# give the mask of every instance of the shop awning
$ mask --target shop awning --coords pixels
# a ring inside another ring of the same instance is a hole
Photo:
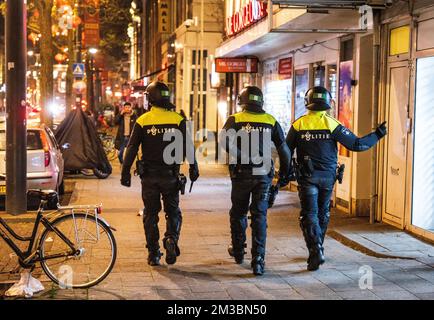
[[[273,26],[270,30],[269,22],[269,18],[263,20],[247,30],[236,36],[225,41],[216,51],[216,57],[233,57],[251,55],[257,56],[261,60],[266,57],[270,57],[270,54],[278,55],[317,41],[322,41],[334,38],[338,35],[359,32],[359,20],[360,16],[358,10],[345,9],[325,11],[321,13],[311,13],[304,9],[284,9],[273,15]]]
[[[311,7],[334,8],[353,8],[365,5],[368,5],[376,7],[384,7],[386,0],[369,0],[361,1],[363,0],[358,1],[354,0],[321,0],[303,1],[297,0],[272,0],[273,4],[277,4],[281,6],[294,7]]]

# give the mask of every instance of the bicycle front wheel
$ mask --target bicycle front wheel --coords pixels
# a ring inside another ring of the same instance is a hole
[[[47,228],[42,234],[39,246],[40,250],[41,266],[48,277],[62,288],[89,288],[103,281],[109,274],[113,268],[116,260],[117,250],[116,242],[113,234],[109,226],[100,219],[96,219],[94,215],[83,213],[75,213],[62,216],[51,223],[56,232]],[[67,243],[68,239],[75,249],[72,249]]]

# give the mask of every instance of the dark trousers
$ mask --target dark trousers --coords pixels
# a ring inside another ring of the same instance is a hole
[[[121,163],[122,165],[123,161],[124,152],[128,144],[130,136],[124,136],[122,139],[121,144],[119,149],[118,158],[120,163]]]
[[[321,246],[322,248],[330,217],[330,213],[329,209],[330,205],[330,201],[335,181],[335,177],[330,174],[315,173],[310,177],[302,177],[298,182],[298,188],[301,205],[300,224],[307,246],[309,250],[316,246]]]
[[[247,214],[250,209],[251,217],[252,239],[252,250],[251,248],[252,257],[260,256],[265,257],[267,229],[267,214],[269,194],[271,183],[271,178],[253,178],[232,178],[232,190],[231,195],[232,207],[230,211],[230,220],[232,244],[235,254],[241,254],[244,250],[244,245],[246,241]]]
[[[159,230],[158,226],[159,218],[159,213],[162,209],[161,204],[162,197],[166,221],[166,229],[164,242],[169,238],[173,238],[177,244],[180,233],[182,221],[181,211],[179,207],[179,199],[178,178],[173,174],[162,173],[161,175],[147,175],[142,178],[142,196],[144,204],[144,211],[143,220],[146,239],[149,252],[155,252],[159,250]]]

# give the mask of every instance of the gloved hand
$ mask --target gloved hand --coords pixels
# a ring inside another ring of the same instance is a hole
[[[129,173],[122,173],[121,178],[121,185],[128,187],[132,186],[131,185],[131,174]]]
[[[195,182],[199,177],[199,172],[198,165],[196,164],[190,164],[189,171],[189,177],[192,182]]]
[[[279,176],[278,185],[280,188],[284,187],[288,185],[290,181],[289,178],[290,177],[286,175],[284,176]]]
[[[291,181],[296,181],[297,179],[296,173],[293,165],[289,171],[288,180]]]
[[[383,138],[387,133],[386,121],[385,121],[379,125],[376,129],[375,132],[379,139]]]

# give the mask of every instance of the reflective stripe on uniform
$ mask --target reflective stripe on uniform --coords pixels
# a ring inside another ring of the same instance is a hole
[[[340,124],[340,122],[327,114],[325,111],[309,111],[308,114],[301,117],[294,122],[292,126],[296,131],[319,130],[328,130],[332,133]]]
[[[137,119],[137,123],[142,127],[149,125],[157,125],[174,124],[179,125],[183,119],[181,115],[176,112],[162,108],[152,107],[150,111],[142,115]]]
[[[273,126],[276,122],[275,118],[269,114],[267,113],[256,113],[244,111],[232,115],[234,118],[236,123],[244,122],[255,123],[262,123],[269,124]]]

